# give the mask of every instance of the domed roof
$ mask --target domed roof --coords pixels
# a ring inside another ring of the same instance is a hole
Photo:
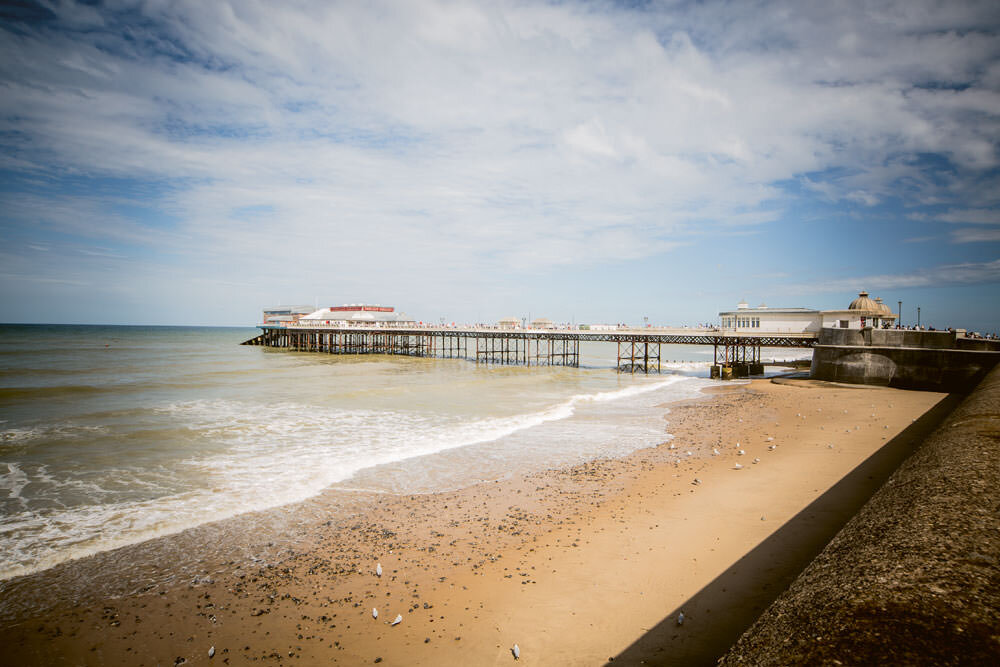
[[[880,309],[877,303],[871,299],[866,291],[860,291],[858,297],[852,301],[848,307],[849,310],[858,310],[880,312]]]
[[[887,315],[893,315],[893,313],[888,305],[884,303],[881,297],[876,297],[875,301],[881,313]]]

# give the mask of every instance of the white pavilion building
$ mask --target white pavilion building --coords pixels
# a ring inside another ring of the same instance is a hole
[[[786,308],[770,308],[764,304],[752,309],[745,301],[739,303],[736,310],[719,312],[721,327],[724,331],[773,333],[816,333],[822,328],[860,329],[865,327],[886,328],[893,325],[897,317],[880,298],[872,299],[867,292],[863,291],[844,310],[818,310],[800,307]]]
[[[405,314],[395,312],[394,307],[360,304],[334,306],[318,309],[306,316],[299,318],[298,324],[302,326],[326,326],[343,327],[347,326],[376,327],[409,327],[415,324],[414,320]]]

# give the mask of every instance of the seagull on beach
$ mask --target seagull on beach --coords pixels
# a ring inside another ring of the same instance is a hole
[[[718,449],[717,448],[713,448],[713,454],[714,456],[718,456],[720,453]]]
[[[768,442],[770,442],[774,440],[774,437],[770,436],[766,438],[767,443]]]
[[[682,625],[684,621],[684,614],[682,610],[678,615],[677,618],[677,625]]]
[[[373,608],[372,611],[372,617],[375,619],[379,618],[378,617],[378,612],[377,608]]]
[[[516,644],[515,643],[511,650],[515,660],[519,660],[520,656],[520,649],[518,645]]]
[[[771,451],[775,450],[777,446],[772,444],[767,448]]]
[[[756,464],[760,462],[760,458],[755,457],[753,461],[754,464]]]
[[[741,450],[738,450],[737,454],[741,456],[744,455],[745,455],[745,450],[739,449]]]
[[[377,563],[376,570],[375,569],[376,576],[381,577],[383,573],[383,571],[382,567],[380,563]]]
[[[699,485],[701,484],[701,480],[699,478],[695,478],[692,483],[694,485]]]
[[[739,470],[743,468],[742,464],[736,463],[733,468],[735,470]]]
[[[401,614],[398,614],[396,618],[394,619],[390,625],[393,626],[397,625],[402,622],[403,618],[402,618]]]

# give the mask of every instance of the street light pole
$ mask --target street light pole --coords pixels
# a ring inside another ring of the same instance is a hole
[[[919,305],[917,308],[917,316],[918,314],[917,321],[917,326],[919,329],[920,323],[920,315],[921,309]]]
[[[901,308],[902,300],[898,301],[898,320],[897,324],[902,327],[902,321]]]

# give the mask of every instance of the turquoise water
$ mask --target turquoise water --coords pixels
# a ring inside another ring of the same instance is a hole
[[[64,561],[244,513],[304,500],[330,488],[363,489],[373,492],[427,492],[605,456],[617,456],[669,439],[662,403],[696,396],[705,385],[710,348],[664,348],[664,356],[679,360],[659,375],[637,376],[616,373],[614,344],[583,345],[583,368],[485,366],[462,360],[299,353],[238,345],[258,332],[254,329],[216,328],[2,325],[0,337],[0,580],[40,570]]]

